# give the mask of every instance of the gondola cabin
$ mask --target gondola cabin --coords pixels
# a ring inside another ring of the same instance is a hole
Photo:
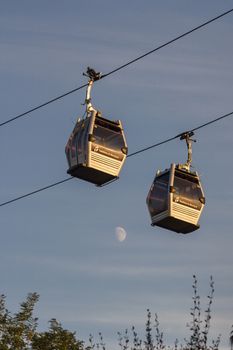
[[[118,178],[127,154],[127,146],[122,126],[121,121],[113,121],[103,118],[98,111],[93,109],[84,120],[78,120],[71,134],[65,149],[67,159],[69,167],[67,173],[74,177],[82,179],[97,185],[97,186],[101,186]]]
[[[205,203],[205,199],[198,174],[195,172],[188,171],[184,169],[179,165],[172,164],[170,168],[162,172],[157,172],[154,180],[147,197],[147,203],[152,222],[152,226],[156,225],[157,226],[180,233],[186,234],[196,230],[199,228],[198,222]]]

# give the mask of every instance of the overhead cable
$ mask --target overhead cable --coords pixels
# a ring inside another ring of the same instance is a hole
[[[205,127],[210,125],[216,122],[226,118],[233,115],[233,112],[230,112],[212,120],[196,127],[192,129],[165,140],[152,145],[144,148],[140,150],[136,151],[131,154],[130,154],[126,157],[130,157],[146,151],[164,144],[176,139],[177,138],[179,138],[182,134],[186,133],[190,133],[198,130]]]
[[[151,149],[162,145],[178,138],[180,138],[181,135],[185,133],[190,133],[210,125],[225,118],[229,117],[233,115],[233,110],[232,112],[225,114],[210,121],[200,125],[190,130],[169,138],[165,140],[152,145],[139,150],[127,155],[127,158],[134,156],[149,150]],[[65,179],[64,179],[55,183],[51,184],[41,188],[28,193],[15,198],[7,201],[0,204],[0,207],[7,205],[22,199],[38,193],[56,186],[69,181],[75,177],[70,177]]]
[[[130,65],[159,50],[165,47],[194,32],[217,20],[232,12],[233,10],[233,9],[231,9],[213,18],[194,28],[180,35],[161,45],[138,57],[119,67],[102,76],[102,78],[106,77]]]
[[[232,12],[233,12],[233,8],[229,10],[205,22],[198,26],[197,26],[190,30],[164,43],[140,56],[118,67],[107,73],[100,76],[99,80],[100,80],[136,62],[157,51],[167,46],[184,37],[189,35],[194,32],[223,17]],[[1,127],[12,122],[25,116],[41,108],[46,106],[67,96],[82,89],[88,85],[89,84],[84,84],[67,92],[52,99],[35,107],[28,110],[23,113],[17,115],[1,123],[0,122],[0,127]]]
[[[20,200],[24,198],[35,194],[51,188],[61,184],[70,180],[74,178],[73,177],[69,177],[69,178],[64,179],[52,184],[46,186],[33,191],[26,194],[25,194],[13,199],[0,204],[0,207],[3,206],[10,204],[16,201]]]
[[[87,86],[89,84],[85,84],[79,87],[69,91],[48,101],[33,108],[21,114],[17,115],[16,116],[5,121],[1,123],[0,122],[0,127],[1,127],[12,122],[29,114],[41,108],[67,96]]]

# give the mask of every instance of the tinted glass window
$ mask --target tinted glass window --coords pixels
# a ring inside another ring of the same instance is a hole
[[[96,141],[95,142],[96,144],[101,145],[107,148],[109,148],[115,150],[121,150],[121,148],[125,146],[123,137],[121,133],[108,129],[108,128],[97,125],[94,126],[93,134],[95,138]]]
[[[70,138],[69,141],[68,141],[65,149],[66,157],[70,168],[71,163],[70,162],[70,147],[71,149]]]
[[[76,148],[77,144],[76,146],[77,140],[77,134],[74,134],[72,139],[71,148],[71,156],[72,158],[76,158]]]
[[[154,216],[168,209],[168,191],[169,173],[160,176],[155,179],[149,198],[148,203],[149,209],[151,216]]]
[[[95,125],[101,126],[105,128],[109,129],[116,132],[121,133],[121,129],[118,124],[117,126],[116,123],[106,119],[102,118],[96,117],[95,121]]]
[[[181,178],[180,174],[176,174],[174,180],[174,189],[175,191],[173,197],[173,201],[195,209],[201,210],[201,205],[200,198],[202,197],[202,193],[200,188],[199,183],[197,178],[191,178],[189,175],[186,179],[184,174]]]
[[[80,126],[79,130],[78,128],[77,144],[77,157],[81,155],[79,154],[83,154],[81,153],[86,150],[83,149],[84,145],[84,141],[83,139],[85,128]]]

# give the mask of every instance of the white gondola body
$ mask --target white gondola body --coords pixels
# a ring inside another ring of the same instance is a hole
[[[68,173],[71,175],[90,182],[100,186],[111,181],[118,178],[122,167],[126,158],[127,152],[127,146],[125,137],[122,126],[121,121],[114,122],[101,117],[97,111],[93,110],[90,115],[83,120],[78,120],[66,146],[66,154],[69,166]]]
[[[183,169],[179,168],[179,165],[172,164],[170,169],[168,169],[156,175],[147,197],[147,203],[151,218],[151,224],[171,230],[180,233],[189,233],[199,228],[198,224],[205,202],[204,194],[202,188],[199,177],[197,173],[184,171]]]

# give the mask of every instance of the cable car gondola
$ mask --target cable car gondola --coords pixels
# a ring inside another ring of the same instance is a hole
[[[192,159],[191,137],[194,132],[189,132],[182,134],[180,139],[186,139],[188,150],[188,161],[184,164],[171,164],[171,167],[162,172],[158,171],[156,175],[147,197],[147,203],[152,222],[152,226],[157,226],[180,233],[186,234],[196,230],[199,228],[198,222],[205,203],[205,199],[198,173],[190,170],[190,167]]]
[[[82,179],[92,183],[98,186],[102,186],[117,179],[126,158],[128,151],[121,120],[113,121],[102,117],[100,111],[94,109],[91,103],[90,93],[93,83],[100,78],[100,73],[96,73],[93,69],[87,68],[87,75],[89,78],[86,95],[86,117],[83,119],[78,119],[65,148],[66,155],[69,166],[67,173],[74,177]]]

